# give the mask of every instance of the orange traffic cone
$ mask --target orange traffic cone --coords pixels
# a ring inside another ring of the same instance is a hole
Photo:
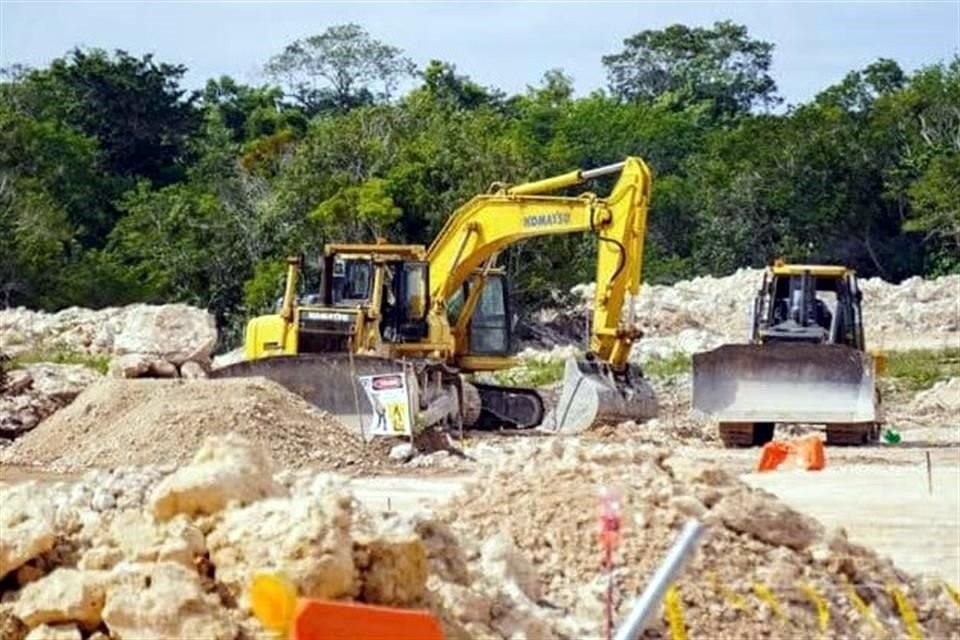
[[[790,457],[795,457],[804,469],[809,471],[822,470],[825,466],[825,449],[822,440],[816,436],[806,437],[788,441],[777,441],[768,443],[763,446],[757,466],[757,471],[762,472],[775,470]]]

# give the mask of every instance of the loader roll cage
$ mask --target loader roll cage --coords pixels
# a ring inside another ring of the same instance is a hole
[[[816,273],[812,270],[797,270],[797,272],[765,274],[761,288],[755,300],[751,341],[756,343],[771,342],[796,342],[840,344],[863,350],[865,341],[862,324],[861,303],[862,295],[853,272],[836,273]]]

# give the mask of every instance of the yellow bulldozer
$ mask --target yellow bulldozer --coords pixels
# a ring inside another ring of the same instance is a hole
[[[875,377],[885,364],[882,353],[866,353],[861,303],[862,294],[854,271],[842,266],[790,264],[778,261],[766,271],[753,305],[751,334],[749,344],[730,344],[693,356],[693,408],[718,418],[720,437],[726,447],[761,445],[772,440],[776,423],[825,425],[827,444],[861,444],[877,440],[881,415]]]
[[[598,423],[649,419],[657,414],[656,399],[638,368],[627,361],[633,343],[641,334],[630,317],[622,318],[622,309],[639,291],[648,206],[651,192],[651,172],[642,160],[630,157],[619,163],[514,186],[495,184],[488,193],[474,197],[452,214],[430,246],[385,244],[333,244],[325,246],[320,291],[298,297],[299,258],[289,259],[285,293],[278,313],[251,319],[245,333],[245,361],[217,370],[214,377],[265,376],[283,385],[349,424],[361,425],[373,409],[365,394],[357,391],[357,377],[401,371],[406,377],[416,422],[421,427],[434,425],[526,428],[542,426],[565,432],[578,432]],[[583,360],[566,362],[566,376],[558,405],[549,415],[537,390],[471,382],[463,375],[514,367],[514,322],[508,277],[497,265],[497,255],[512,244],[535,237],[577,233],[593,233],[597,239],[596,285],[589,350]],[[588,192],[573,196],[549,195],[555,191],[611,174],[620,175],[606,198]]]

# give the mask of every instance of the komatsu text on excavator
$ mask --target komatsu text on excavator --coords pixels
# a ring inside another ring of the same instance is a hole
[[[245,361],[216,371],[216,377],[263,375],[287,387],[348,424],[357,424],[371,409],[363,393],[357,393],[354,376],[405,371],[418,426],[435,425],[545,427],[567,432],[581,431],[596,423],[647,419],[656,415],[656,402],[649,385],[628,358],[633,343],[641,334],[630,318],[622,319],[623,306],[639,293],[647,212],[651,189],[650,169],[636,157],[619,163],[514,186],[495,184],[487,194],[476,196],[452,214],[431,245],[327,244],[319,292],[297,298],[300,259],[289,259],[285,292],[279,313],[251,319],[245,335]],[[557,408],[548,416],[537,390],[469,382],[461,375],[513,367],[514,326],[507,274],[497,266],[497,255],[512,244],[535,237],[579,232],[594,234],[598,241],[595,296],[589,350],[584,360],[567,362],[564,386]],[[587,192],[574,197],[548,194],[554,191],[617,172],[620,177],[606,198]]]

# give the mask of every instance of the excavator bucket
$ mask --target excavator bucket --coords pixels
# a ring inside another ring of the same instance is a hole
[[[219,378],[260,376],[278,383],[334,417],[359,435],[374,414],[366,393],[355,381],[357,376],[391,373],[403,374],[401,364],[391,360],[377,357],[356,355],[351,358],[349,354],[305,354],[297,356],[277,356],[236,363],[213,371],[210,377]],[[407,389],[414,388],[408,378]]]
[[[789,423],[838,424],[873,423],[878,419],[875,401],[875,382],[871,357],[866,353],[841,345],[809,344],[767,344],[763,345],[727,345],[693,356],[693,408],[716,418],[722,423]]]
[[[564,381],[560,397],[553,413],[553,430],[562,433],[580,433],[594,426],[630,421],[642,422],[657,416],[657,402],[652,388],[635,367],[631,366],[622,374],[615,374],[607,364],[597,361],[571,359],[566,361]]]

